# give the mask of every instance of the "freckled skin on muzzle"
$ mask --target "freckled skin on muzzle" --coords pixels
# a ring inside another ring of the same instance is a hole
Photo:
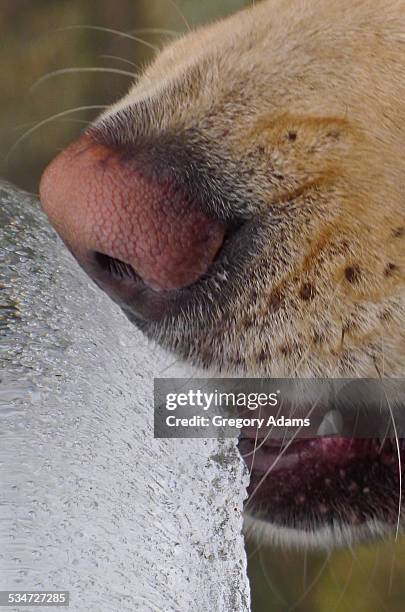
[[[42,204],[51,221],[82,266],[144,332],[187,361],[219,372],[259,377],[405,377],[405,237],[404,204],[405,150],[405,51],[401,31],[405,0],[324,0],[311,3],[266,1],[206,28],[192,32],[167,47],[123,99],[98,119],[90,129],[52,162],[44,174],[40,190]],[[240,447],[252,472],[247,513],[268,526],[272,537],[293,543],[320,544],[320,535],[328,530],[327,545],[396,530],[400,500],[400,462],[404,453],[404,442],[332,439],[321,442],[299,441],[272,466],[281,449],[263,444],[255,465],[250,462],[252,440],[240,440]]]

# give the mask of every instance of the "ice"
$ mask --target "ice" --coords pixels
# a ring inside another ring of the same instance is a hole
[[[35,201],[7,185],[1,185],[0,198],[0,589],[70,590],[70,612],[160,611],[193,612],[250,610],[241,514],[247,477],[233,440],[153,440],[152,415],[153,377],[164,371],[173,359],[148,342],[82,272],[49,227]]]

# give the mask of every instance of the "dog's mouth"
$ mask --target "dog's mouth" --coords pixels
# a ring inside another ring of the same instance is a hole
[[[398,524],[401,498],[402,460],[405,456],[405,439],[351,438],[328,436],[289,440],[258,438],[251,432],[242,432],[239,442],[239,449],[251,474],[246,511],[250,516],[278,527],[297,530],[309,534],[327,530],[331,533],[347,528],[346,539],[350,539],[351,528],[378,523],[394,527]]]
[[[287,418],[290,422],[288,427],[244,427],[239,437],[239,449],[250,473],[246,511],[248,515],[264,525],[307,536],[307,542],[317,543],[316,534],[328,532],[330,544],[349,544],[355,537],[356,529],[369,536],[371,530],[387,533],[398,528],[401,516],[403,461],[405,457],[405,443],[403,413],[405,387],[402,379],[358,379],[285,381],[280,384],[282,398],[289,389],[292,393],[278,409],[282,422]],[[297,427],[291,428],[291,417],[298,417]],[[267,407],[262,415],[266,424],[269,413]],[[326,544],[324,539],[319,538],[318,545]],[[302,416],[306,417],[304,426]]]

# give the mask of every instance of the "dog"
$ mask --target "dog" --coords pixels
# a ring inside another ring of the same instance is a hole
[[[225,374],[255,377],[348,378],[403,377],[405,370],[405,0],[266,0],[223,20],[186,34],[165,48],[124,97],[105,112],[47,167],[40,184],[41,201],[49,219],[84,269],[144,333],[187,362]],[[260,458],[248,437],[241,441],[241,450],[252,458],[247,518],[266,539],[305,546],[335,546],[396,531],[400,525],[402,440],[322,438],[282,445],[262,445]]]

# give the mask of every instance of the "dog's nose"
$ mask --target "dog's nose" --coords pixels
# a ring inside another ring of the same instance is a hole
[[[157,176],[156,171],[151,171],[132,154],[109,147],[84,134],[52,161],[45,171],[40,184],[40,197],[44,209],[55,228],[84,269],[118,301],[124,300],[130,285],[140,278],[149,289],[157,291],[183,288],[197,281],[209,268],[223,242],[225,229],[222,223],[205,212],[171,178]]]

